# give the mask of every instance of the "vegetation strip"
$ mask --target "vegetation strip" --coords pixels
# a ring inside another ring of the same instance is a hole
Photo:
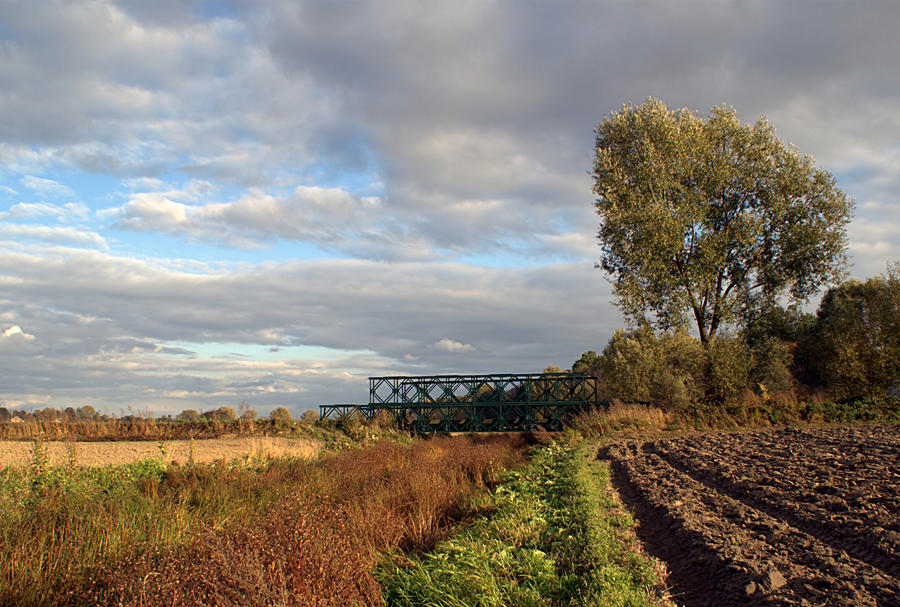
[[[609,467],[590,456],[587,442],[577,446],[555,442],[536,450],[527,469],[509,474],[506,482],[495,490],[488,505],[496,511],[489,517],[480,519],[453,537],[440,543],[433,552],[411,556],[394,553],[385,558],[376,573],[388,605],[422,605],[456,607],[587,605],[667,605],[659,592],[661,577],[658,564],[640,552],[632,531],[633,519],[621,509],[611,495]]]
[[[471,501],[494,485],[501,470],[520,461],[521,437],[506,436],[485,438],[453,437],[403,444],[389,438],[312,460],[293,459],[237,460],[229,464],[179,466],[155,460],[124,466],[88,469],[48,467],[37,451],[32,470],[3,469],[0,473],[0,605],[342,605],[381,605],[381,592],[371,574],[379,551],[395,548],[427,550],[446,535],[454,522],[468,515]]]

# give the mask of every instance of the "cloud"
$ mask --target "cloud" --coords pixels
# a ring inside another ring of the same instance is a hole
[[[275,197],[254,190],[234,202],[210,202],[202,204],[187,204],[172,198],[184,198],[184,192],[135,193],[123,207],[105,210],[104,216],[113,220],[113,227],[126,230],[163,233],[196,241],[210,241],[237,247],[256,247],[280,239],[317,243],[325,249],[340,249],[352,241],[364,239],[367,231],[384,231],[378,224],[380,202],[377,198],[355,196],[342,189],[298,185],[289,196]]]
[[[704,113],[721,102],[733,103],[746,122],[767,114],[784,138],[834,172],[841,187],[859,203],[849,234],[854,276],[880,273],[886,260],[900,259],[900,218],[897,214],[900,78],[895,30],[900,4],[876,1],[863,12],[851,3],[775,2],[693,4],[604,2],[542,3],[301,2],[281,0],[231,4],[213,14],[199,3],[100,0],[86,3],[0,5],[4,50],[0,112],[17,119],[0,122],[0,188],[9,202],[19,189],[35,199],[0,210],[0,321],[41,337],[26,344],[34,351],[3,351],[0,390],[11,402],[100,401],[123,408],[131,402],[172,407],[257,399],[263,407],[364,399],[367,374],[541,370],[551,363],[565,367],[585,349],[599,350],[621,323],[602,275],[590,267],[597,253],[590,175],[594,126],[623,103],[652,96]],[[303,347],[331,349],[334,357],[302,354]],[[180,259],[153,258],[166,246]],[[304,260],[310,252],[341,259]]]
[[[89,215],[89,209],[85,204],[78,202],[61,205],[47,203],[19,203],[12,206],[9,211],[0,213],[0,219],[18,220],[23,219],[38,219],[48,217],[57,219],[59,221],[66,221],[76,219],[86,219]]]
[[[160,394],[175,389],[260,403],[308,405],[364,399],[367,376],[430,372],[534,371],[551,364],[567,365],[585,350],[600,348],[621,319],[608,305],[609,287],[589,264],[570,264],[517,270],[480,268],[458,264],[402,263],[331,260],[238,266],[205,273],[184,272],[159,261],[140,261],[87,250],[28,247],[0,252],[1,301],[18,301],[15,324],[43,337],[27,358],[6,351],[0,361],[7,373],[0,381],[0,393],[50,393],[107,402],[167,402]],[[244,382],[262,381],[266,389],[243,389],[233,383],[239,378]],[[335,356],[303,356],[307,347],[326,348]]]
[[[461,353],[474,351],[476,349],[470,344],[466,344],[450,339],[444,338],[433,344],[432,348],[446,352],[455,353]]]
[[[18,239],[33,239],[56,243],[68,243],[77,245],[93,247],[105,250],[109,247],[105,240],[99,233],[68,227],[54,227],[39,225],[28,225],[8,223],[0,223],[0,235]]]
[[[54,180],[29,175],[22,178],[19,182],[25,187],[43,197],[49,198],[76,197],[75,193],[68,187]]]
[[[21,328],[17,325],[13,325],[0,333],[0,339],[19,339],[25,341],[34,341],[35,336],[31,334],[23,332]]]

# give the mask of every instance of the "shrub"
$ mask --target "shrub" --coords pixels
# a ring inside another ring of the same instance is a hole
[[[270,412],[269,419],[278,422],[291,422],[292,418],[291,414],[287,408],[283,407],[279,407]]]
[[[645,326],[631,332],[620,330],[616,331],[604,350],[602,356],[597,356],[593,351],[587,352],[573,365],[573,370],[583,370],[600,379],[600,399],[617,398],[628,401],[651,401],[670,409],[681,409],[702,396],[704,390],[703,375],[705,355],[701,343],[683,330],[657,335],[651,328]]]
[[[301,420],[308,423],[313,423],[319,420],[320,414],[313,410],[305,410],[301,416]]]
[[[201,417],[199,412],[193,409],[188,409],[183,411],[176,416],[176,420],[182,421],[193,422],[198,422]]]
[[[811,342],[806,344],[807,349],[815,350],[817,355],[812,357],[814,369],[821,380],[830,387],[837,398],[884,395],[900,376],[900,263],[889,267],[887,275],[871,278],[864,282],[852,280],[828,291],[823,298],[817,313],[817,321]]]
[[[738,398],[744,391],[750,387],[750,375],[752,367],[752,357],[746,342],[741,338],[729,336],[720,336],[711,342],[708,349],[709,365],[707,380],[707,394],[717,401],[733,400]]]

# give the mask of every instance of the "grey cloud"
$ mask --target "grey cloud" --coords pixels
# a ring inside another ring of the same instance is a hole
[[[784,137],[837,169],[844,169],[850,144],[870,158],[900,139],[896,107],[900,85],[893,25],[900,10],[894,2],[875,2],[864,11],[848,3],[668,3],[572,2],[564,6],[538,3],[306,3],[273,1],[251,4],[237,3],[219,17],[207,18],[199,4],[145,7],[133,2],[76,4],[52,12],[40,3],[2,16],[12,32],[5,68],[6,114],[19,116],[1,136],[6,142],[46,142],[41,161],[132,177],[153,177],[172,170],[281,197],[286,189],[318,179],[335,184],[345,176],[374,185],[382,202],[381,220],[349,233],[337,229],[321,239],[336,243],[331,250],[378,259],[424,259],[497,251],[530,257],[576,258],[581,249],[553,248],[567,233],[595,231],[588,179],[594,125],[624,102],[654,96],[703,111],[726,100],[736,104],[747,121],[767,113]],[[207,222],[185,238],[251,246],[284,235],[272,231],[242,232],[224,218],[214,228]],[[891,170],[882,166],[868,179],[847,182],[864,201]]]
[[[514,233],[530,233],[557,217],[570,228],[594,230],[591,222],[573,211],[591,203],[583,174],[589,169],[593,126],[625,101],[639,102],[651,95],[704,112],[722,102],[736,103],[747,121],[767,113],[787,140],[797,143],[802,151],[839,165],[850,141],[876,152],[900,139],[896,109],[900,75],[893,67],[899,59],[893,24],[900,15],[899,5],[883,1],[864,10],[847,3],[658,3],[580,2],[555,5],[504,2],[455,6],[451,13],[444,5],[353,3],[305,4],[271,1],[266,11],[246,17],[257,36],[288,73],[311,75],[334,95],[346,119],[369,130],[365,138],[383,170],[386,208],[396,215],[408,215],[416,232],[442,249],[469,248],[479,239],[509,248]],[[504,204],[489,222],[480,217],[497,208],[497,200]],[[866,198],[868,182],[849,194]]]
[[[277,197],[253,190],[234,202],[190,204],[181,200],[196,198],[182,191],[132,193],[124,206],[104,210],[102,216],[112,221],[112,228],[166,234],[192,241],[208,241],[241,248],[257,248],[281,239],[312,243],[324,250],[367,259],[426,260],[454,255],[506,250],[515,254],[560,256],[568,253],[577,259],[585,248],[563,232],[571,225],[553,209],[545,210],[538,207],[522,213],[511,200],[488,201],[443,199],[427,220],[421,214],[399,217],[392,214],[382,198],[355,195],[338,188],[299,186],[289,195]],[[579,216],[586,233],[589,229],[590,210],[585,206]]]
[[[5,284],[6,301],[0,300],[0,310],[14,302],[29,301],[28,307],[16,307],[15,325],[37,336],[40,362],[31,371],[26,360],[4,352],[4,363],[20,377],[16,385],[32,388],[29,392],[87,393],[93,386],[111,399],[127,394],[158,401],[162,385],[197,393],[196,383],[204,384],[209,393],[257,397],[268,403],[283,397],[307,403],[308,380],[316,386],[315,397],[345,400],[341,385],[362,386],[367,374],[406,372],[537,371],[550,363],[568,365],[585,350],[599,348],[620,320],[608,303],[608,289],[601,276],[587,265],[569,265],[519,270],[489,269],[453,264],[397,264],[336,260],[264,266],[196,276],[141,262],[83,251],[43,250],[39,253],[0,253],[0,278]],[[305,362],[307,369],[291,367],[291,360],[216,359],[164,349],[175,343],[264,343],[263,334],[277,336],[271,346],[316,345],[349,352],[331,363]],[[269,388],[245,393],[221,383],[222,370],[231,367],[232,381],[255,382],[270,376]],[[7,382],[0,393],[10,393],[14,387]],[[316,365],[324,364],[323,375],[316,376]],[[371,355],[354,355],[357,350],[371,350]]]

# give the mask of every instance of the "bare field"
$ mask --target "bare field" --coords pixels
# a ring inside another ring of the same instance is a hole
[[[900,606],[900,426],[863,427],[796,430],[792,429],[708,435],[643,442],[629,441],[607,446],[600,455],[611,460],[621,495],[634,509],[640,524],[640,533],[649,550],[668,563],[674,599],[684,605],[829,605]]]
[[[183,464],[189,460],[193,450],[193,460],[198,463],[205,463],[223,459],[227,460],[248,456],[257,457],[270,456],[291,456],[308,458],[315,457],[321,449],[321,443],[310,439],[271,437],[248,437],[244,438],[231,438],[161,441],[72,442],[52,441],[44,442],[52,466],[66,466],[73,457],[77,466],[100,466],[124,464],[163,456],[160,444],[165,448],[165,461],[174,461]],[[16,467],[29,466],[33,460],[31,441],[0,441],[0,468],[11,466]]]

